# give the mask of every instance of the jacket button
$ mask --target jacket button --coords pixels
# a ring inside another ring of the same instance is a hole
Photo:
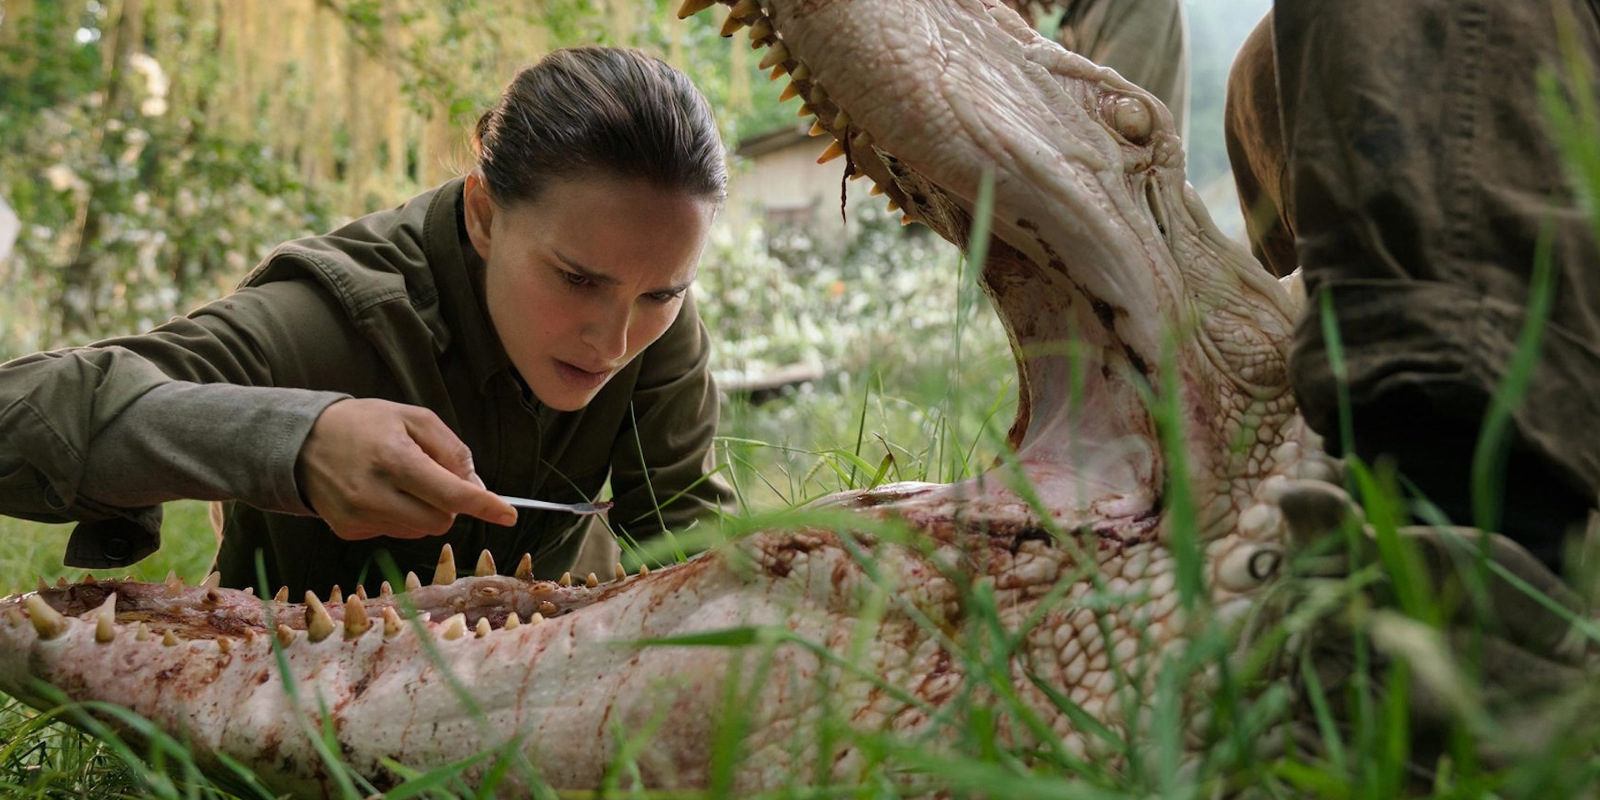
[[[43,488],[42,494],[45,502],[52,510],[58,511],[62,511],[66,509],[67,505],[53,487],[52,485],[46,483]]]
[[[119,563],[125,563],[130,558],[132,550],[131,544],[125,536],[111,536],[101,542],[101,551],[106,558]]]

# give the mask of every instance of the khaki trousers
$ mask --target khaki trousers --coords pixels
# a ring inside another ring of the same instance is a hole
[[[1227,137],[1254,250],[1274,273],[1302,267],[1311,302],[1294,335],[1291,378],[1304,415],[1335,451],[1341,449],[1339,383],[1319,310],[1326,293],[1343,350],[1355,453],[1369,463],[1392,458],[1406,479],[1457,524],[1474,525],[1472,459],[1489,402],[1506,380],[1528,309],[1538,242],[1547,235],[1554,271],[1554,301],[1530,384],[1511,416],[1509,436],[1495,454],[1504,466],[1493,487],[1505,491],[1502,517],[1486,521],[1559,569],[1562,537],[1586,517],[1600,490],[1600,256],[1592,223],[1579,206],[1541,105],[1539,74],[1569,75],[1560,44],[1569,40],[1591,68],[1600,61],[1600,0],[1280,0],[1241,52],[1230,77]]]

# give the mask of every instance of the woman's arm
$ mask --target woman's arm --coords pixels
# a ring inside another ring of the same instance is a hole
[[[269,510],[302,513],[327,505],[330,525],[353,538],[383,532],[424,536],[462,510],[503,518],[497,501],[471,481],[470,455],[431,411],[375,400],[360,400],[331,419],[325,413],[345,396],[382,392],[386,366],[333,300],[308,281],[280,281],[247,288],[145,334],[15,361],[0,371],[0,512],[50,519],[92,519],[177,497],[236,498]],[[427,498],[420,508],[395,501],[395,494]],[[324,438],[338,443],[319,450],[310,446]]]

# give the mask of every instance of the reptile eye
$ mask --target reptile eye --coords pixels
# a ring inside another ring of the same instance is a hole
[[[1150,107],[1141,99],[1129,96],[1119,96],[1111,103],[1110,114],[1110,122],[1117,132],[1130,142],[1137,145],[1147,144],[1153,130],[1154,116]]]

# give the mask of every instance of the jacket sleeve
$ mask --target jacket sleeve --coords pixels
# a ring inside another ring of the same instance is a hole
[[[613,448],[611,479],[614,504],[609,516],[614,528],[636,539],[648,538],[667,530],[680,530],[701,519],[732,510],[733,494],[719,472],[714,471],[713,441],[718,425],[720,399],[708,366],[711,342],[690,295],[670,330],[640,356],[644,360],[632,399],[631,424],[624,425]]]
[[[234,497],[294,511],[294,501],[285,502],[285,486],[293,487],[293,463],[312,419],[328,404],[362,383],[376,364],[371,348],[329,297],[309,281],[282,281],[246,288],[149,332],[83,347],[28,356],[0,366],[0,512],[43,521],[137,519],[148,528],[149,504],[180,497]],[[246,446],[266,439],[275,442],[271,447]]]

